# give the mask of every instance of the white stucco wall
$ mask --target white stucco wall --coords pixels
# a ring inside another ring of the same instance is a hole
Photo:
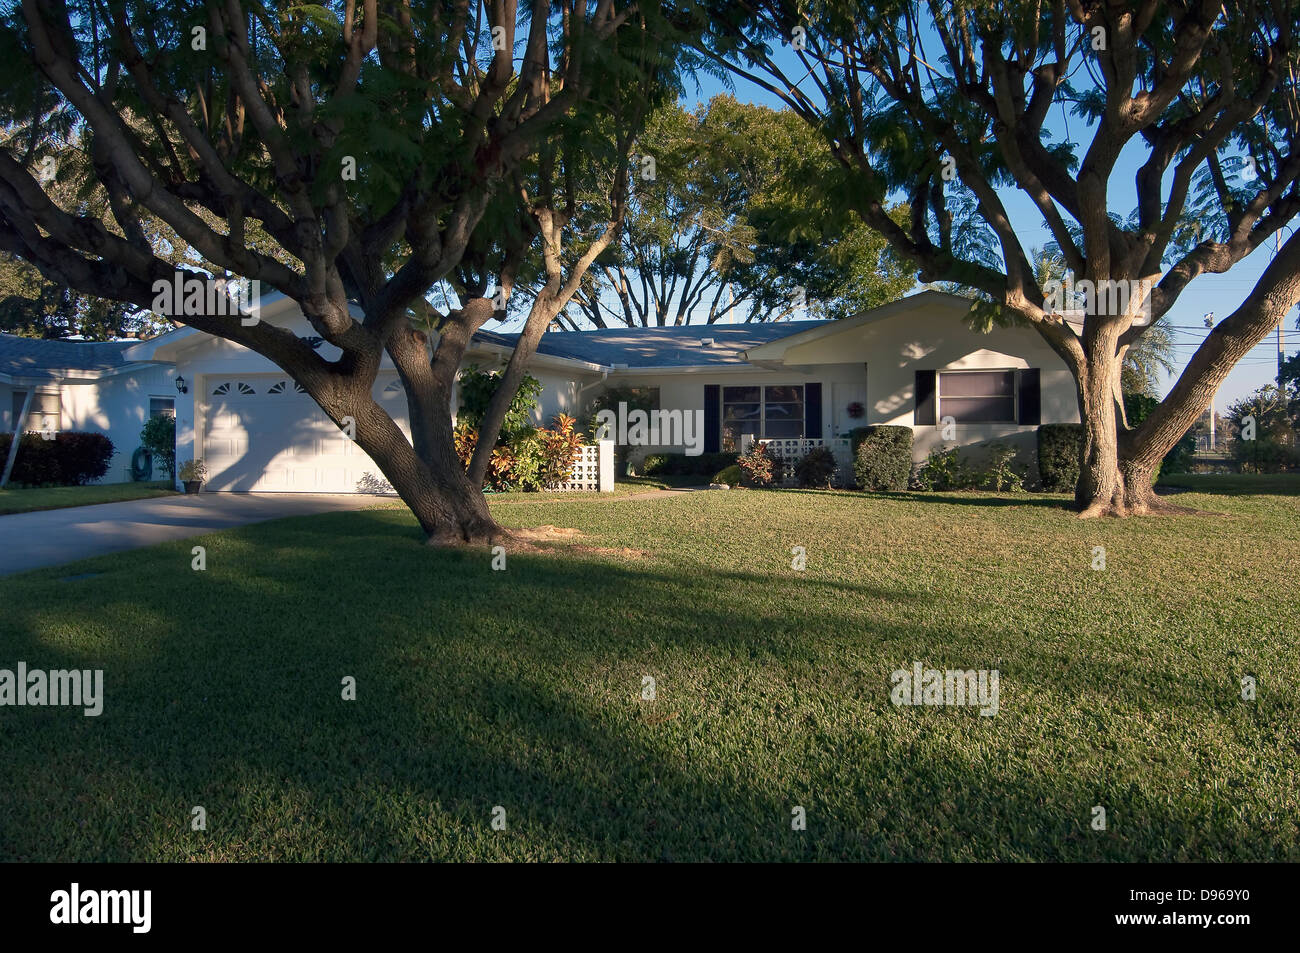
[[[148,415],[151,397],[174,399],[179,418],[182,397],[175,388],[176,368],[157,363],[93,380],[63,383],[60,389],[62,406],[62,430],[104,432],[114,443],[114,454],[102,483],[130,482],[130,458],[140,443],[140,432]],[[155,475],[161,478],[162,472],[158,468]]]
[[[736,369],[725,367],[673,373],[625,371],[612,376],[609,383],[659,387],[661,409],[703,409],[705,385],[788,384],[822,383],[822,434],[812,435],[827,439],[846,435],[857,426],[891,424],[914,428],[914,462],[922,462],[932,450],[945,445],[941,426],[914,425],[916,371],[1038,368],[1040,372],[1040,423],[1079,422],[1073,378],[1059,357],[1032,328],[996,328],[986,335],[970,330],[961,318],[966,305],[940,301],[872,321],[847,321],[791,342],[778,341],[751,351],[751,359],[774,367]],[[995,440],[1016,445],[1032,456],[1037,425],[995,424],[956,424],[954,444],[971,447]],[[638,463],[647,453],[681,451],[680,447],[656,446],[631,450],[630,458]],[[853,420],[847,409],[854,402],[864,404],[865,417]]]
[[[1060,358],[1032,328],[995,328],[986,335],[971,331],[962,320],[960,310],[937,308],[915,310],[785,348],[783,359],[787,366],[817,365],[824,361],[865,363],[867,417],[862,423],[912,426],[914,430],[914,459],[922,462],[931,450],[943,445],[941,426],[914,426],[915,374],[920,370],[1040,369],[1041,423],[1079,422],[1078,407],[1072,376]],[[955,442],[961,446],[999,440],[1032,449],[1037,425],[991,424],[957,424]],[[848,402],[836,389],[834,403],[824,394],[843,427]]]

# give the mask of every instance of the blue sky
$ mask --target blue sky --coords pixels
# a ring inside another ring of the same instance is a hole
[[[1175,372],[1162,380],[1162,393],[1168,392],[1208,331],[1204,326],[1204,315],[1212,312],[1218,321],[1232,313],[1249,293],[1273,254],[1273,242],[1269,242],[1224,275],[1202,275],[1186,289],[1165,319],[1176,341]],[[1230,372],[1220,389],[1214,406],[1221,411],[1231,402],[1250,393],[1275,379],[1277,359],[1276,333],[1272,333]],[[700,75],[682,102],[688,108],[721,92],[730,92],[740,100],[782,109],[782,103],[767,91],[741,78],[729,87],[713,77]],[[1052,238],[1030,198],[1012,188],[1001,193],[1012,220],[1026,249],[1044,245]],[[1127,217],[1135,204],[1134,173],[1145,157],[1144,150],[1132,143],[1122,156],[1112,180],[1112,211]],[[1047,124],[1054,137],[1060,137],[1066,127],[1084,152],[1091,133],[1078,117],[1063,117],[1059,109],[1052,110],[1055,121]],[[1284,322],[1283,334],[1287,355],[1300,350],[1300,332],[1297,328],[1297,309],[1291,309]],[[800,75],[791,66],[790,75]]]

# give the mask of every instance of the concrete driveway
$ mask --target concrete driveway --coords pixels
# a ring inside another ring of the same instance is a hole
[[[6,515],[0,517],[0,576],[15,573],[278,518],[364,508],[378,501],[376,497],[365,495],[270,494],[264,493],[201,493]]]

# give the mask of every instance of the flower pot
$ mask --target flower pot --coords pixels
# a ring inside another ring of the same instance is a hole
[[[197,494],[200,490],[202,484],[202,480],[190,480],[183,482],[184,489],[186,494]]]

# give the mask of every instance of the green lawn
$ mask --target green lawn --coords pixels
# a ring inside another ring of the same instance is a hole
[[[38,488],[8,488],[0,491],[0,515],[14,513],[134,500],[171,494],[175,492],[167,482],[134,482],[128,483]]]
[[[1161,475],[1158,486],[1185,488],[1207,493],[1238,495],[1300,495],[1300,473],[1275,474],[1181,474]]]
[[[1177,501],[1224,515],[1079,522],[1058,497],[724,491],[636,501],[536,500],[496,507],[505,524],[579,527],[583,545],[510,553],[506,571],[493,571],[488,550],[440,551],[422,547],[413,519],[394,507],[281,521],[0,580],[0,667],[104,668],[108,701],[100,718],[56,708],[0,708],[0,860],[695,860],[699,859],[1136,860],[1300,859],[1299,497],[1181,494]],[[971,708],[902,708],[890,704],[890,673],[913,665],[1000,671],[999,714],[986,719]],[[207,546],[207,571],[190,570],[194,544]],[[207,809],[207,832],[189,830],[193,806]],[[1108,830],[1090,830],[1093,805],[1106,806]],[[357,701],[339,698],[343,676],[357,678]],[[1242,701],[1240,680],[1257,678],[1258,699]],[[807,570],[790,568],[794,545],[807,547]],[[807,831],[791,830],[793,807],[807,809]],[[656,701],[640,700],[644,676],[656,679]],[[1091,570],[1094,546],[1106,547],[1106,570]],[[491,829],[493,807],[504,807],[507,831]]]

